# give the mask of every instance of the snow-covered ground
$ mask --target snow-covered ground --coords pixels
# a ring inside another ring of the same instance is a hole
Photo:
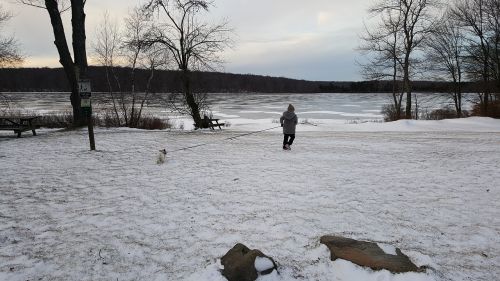
[[[281,275],[262,276],[258,280],[372,280],[376,281],[393,280],[497,280],[500,271],[500,120],[469,118],[458,120],[349,124],[316,120],[300,126],[292,151],[282,151],[280,128],[226,141],[229,137],[276,126],[272,121],[238,120],[222,131],[145,131],[129,129],[96,129],[97,152],[88,151],[86,131],[67,131],[41,130],[36,137],[11,138],[11,134],[0,134],[0,280],[225,280],[219,273],[219,258],[238,242],[260,250],[276,259]],[[373,272],[341,260],[330,262],[327,248],[319,244],[320,235],[340,235],[399,247],[418,264],[430,266],[427,274],[391,274],[387,271]],[[164,148],[170,151],[197,144],[208,145],[168,154],[164,165],[156,165],[157,150]]]

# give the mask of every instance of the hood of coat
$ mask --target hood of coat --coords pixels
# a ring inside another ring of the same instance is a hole
[[[289,120],[293,119],[296,115],[294,112],[286,111],[283,114],[283,116],[284,118]]]

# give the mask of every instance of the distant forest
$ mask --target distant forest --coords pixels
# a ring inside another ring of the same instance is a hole
[[[193,86],[198,92],[215,93],[222,93],[226,92],[239,93],[338,93],[392,92],[392,81],[331,82],[298,80],[294,79],[246,74],[235,74],[215,72],[193,72]],[[5,68],[0,70],[0,92],[69,92],[70,90],[63,68]],[[159,93],[182,92],[181,76],[178,71],[158,70],[152,82],[152,91]],[[414,92],[447,92],[452,90],[452,84],[446,82],[416,81],[412,83]],[[89,74],[94,92],[107,92],[107,87],[104,67],[89,67]],[[130,88],[130,70],[126,68],[117,68],[116,72],[124,89]],[[136,79],[139,91],[144,90],[139,87],[145,85],[149,74],[149,70],[138,70]],[[471,83],[463,83],[464,92],[475,92],[475,85]]]

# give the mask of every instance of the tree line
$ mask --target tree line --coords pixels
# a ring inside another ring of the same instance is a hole
[[[236,74],[217,72],[193,72],[193,87],[196,92],[211,93],[392,93],[392,81],[334,81],[330,82],[301,80],[248,74]],[[5,68],[0,70],[0,91],[7,92],[67,92],[71,91],[62,68]],[[173,93],[182,91],[181,75],[178,71],[168,70],[158,70],[150,85],[150,91],[156,93]],[[425,81],[413,81],[413,89],[417,92],[446,93],[453,89],[453,84],[449,82]],[[89,66],[88,74],[93,83],[93,90],[97,92],[108,92],[108,84],[105,67]],[[111,81],[113,87],[117,89],[119,84],[126,89],[131,89],[131,81],[130,77],[131,69],[123,67],[115,67],[114,71],[119,81]],[[136,91],[144,92],[150,72],[145,69],[137,69],[136,74]],[[470,93],[479,91],[481,83],[463,82],[462,87],[464,92]]]

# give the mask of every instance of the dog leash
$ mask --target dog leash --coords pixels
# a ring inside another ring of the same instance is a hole
[[[262,132],[272,130],[281,127],[281,126],[282,125],[270,128],[243,134],[238,135],[227,138],[225,138],[218,141],[220,142],[228,140],[234,140],[234,139],[250,135],[260,133]],[[170,151],[167,151],[167,155],[169,153],[173,153],[186,150],[195,148],[208,145],[214,143],[204,143],[196,145],[195,145],[182,148]]]
[[[252,132],[243,134],[228,138],[222,140],[234,140],[234,139],[249,135],[258,133],[262,132],[267,131],[281,127],[281,126],[282,125],[278,126],[262,130]]]

